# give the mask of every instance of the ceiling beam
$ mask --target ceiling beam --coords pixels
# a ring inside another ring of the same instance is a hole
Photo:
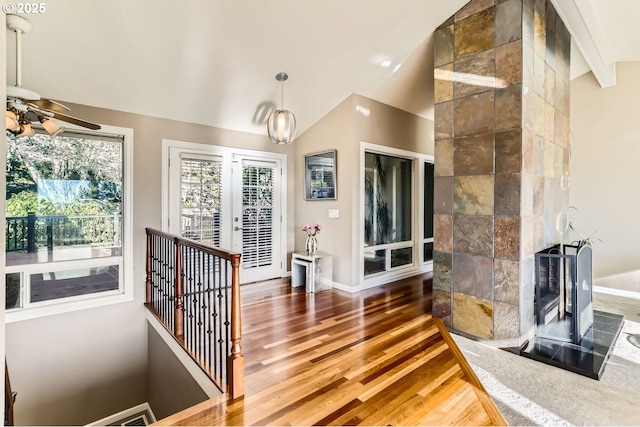
[[[602,88],[616,86],[616,68],[608,41],[598,16],[593,0],[550,0],[558,14],[565,24],[576,44],[579,48],[591,70]]]

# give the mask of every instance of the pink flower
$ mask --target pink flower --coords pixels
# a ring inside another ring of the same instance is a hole
[[[316,224],[312,226],[307,224],[306,224],[302,227],[302,231],[306,231],[309,236],[315,236],[322,228],[321,224]]]

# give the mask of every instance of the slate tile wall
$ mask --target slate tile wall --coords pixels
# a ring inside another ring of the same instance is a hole
[[[533,261],[535,253],[562,240],[562,231],[556,227],[558,214],[568,207],[569,103],[569,73],[570,35],[548,0],[472,0],[437,29],[434,35],[435,117],[435,185],[433,313],[453,329],[468,335],[518,346],[533,333]]]

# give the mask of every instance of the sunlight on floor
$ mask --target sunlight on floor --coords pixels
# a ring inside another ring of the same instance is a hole
[[[493,399],[500,402],[509,407],[514,411],[519,413],[537,425],[569,426],[573,425],[559,416],[506,386],[501,382],[491,373],[477,366],[472,364],[473,369],[480,380]]]
[[[640,334],[640,323],[627,320],[625,320],[620,336],[615,345],[611,354],[636,364],[640,365],[640,349],[627,340],[630,334]],[[612,363],[610,360],[608,363]]]

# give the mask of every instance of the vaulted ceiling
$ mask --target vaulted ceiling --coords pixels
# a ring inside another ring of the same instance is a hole
[[[437,26],[465,4],[467,0],[75,0],[47,1],[45,13],[28,15],[34,27],[23,38],[23,86],[53,99],[254,133],[266,133],[264,123],[267,111],[280,104],[281,87],[274,77],[280,70],[290,74],[284,85],[284,107],[296,113],[300,133],[354,92],[429,118],[433,108],[431,35]],[[617,61],[640,61],[640,27],[635,21],[640,15],[640,0],[552,0],[578,37],[572,55],[572,76],[578,75],[592,69],[611,81],[611,64]],[[8,85],[15,83],[14,36],[7,33]]]

